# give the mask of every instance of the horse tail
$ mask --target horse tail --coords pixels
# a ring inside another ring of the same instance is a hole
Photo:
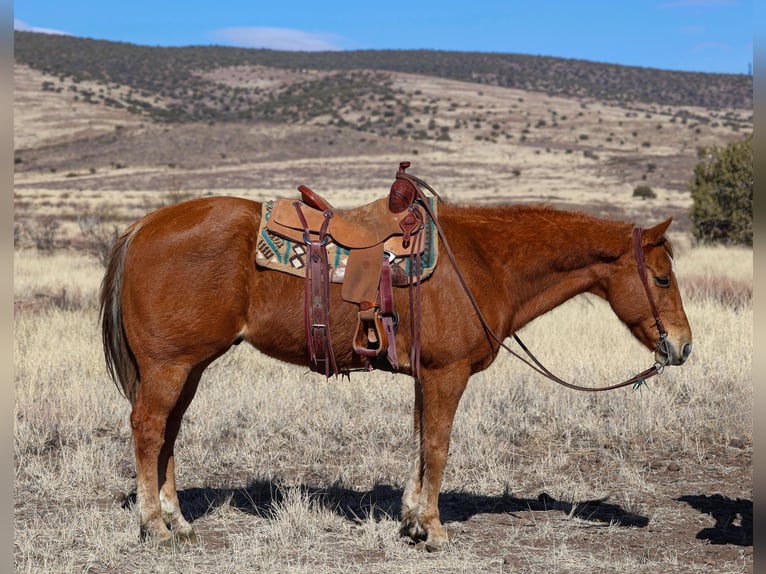
[[[113,245],[106,272],[101,284],[100,301],[100,319],[102,327],[102,340],[107,370],[111,378],[125,397],[134,405],[141,377],[135,357],[129,346],[124,326],[123,318],[122,299],[125,259],[133,237],[141,225],[134,224]]]

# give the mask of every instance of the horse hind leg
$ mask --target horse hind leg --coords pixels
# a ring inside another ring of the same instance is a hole
[[[165,523],[166,518],[183,540],[193,540],[191,527],[182,516],[175,488],[173,450],[183,413],[193,397],[199,378],[190,380],[190,370],[186,367],[169,368],[145,368],[141,370],[142,378],[138,393],[131,415],[131,424],[135,449],[137,477],[137,495],[140,520],[141,538],[154,540],[161,545],[173,545],[174,535]]]
[[[163,520],[166,525],[171,531],[174,539],[182,544],[191,545],[196,544],[198,541],[195,531],[185,518],[181,510],[176,488],[174,474],[174,456],[172,452],[165,458],[164,464],[165,470],[165,479],[159,491],[160,506]],[[163,461],[160,459],[160,474],[162,474]]]
[[[192,370],[188,376],[181,395],[176,405],[171,412],[166,424],[165,441],[159,456],[158,465],[159,498],[163,521],[171,530],[173,535],[180,543],[189,545],[196,544],[198,540],[195,532],[183,515],[178,497],[175,478],[175,468],[174,445],[180,429],[182,419],[196,392],[202,373],[207,365],[205,364]]]

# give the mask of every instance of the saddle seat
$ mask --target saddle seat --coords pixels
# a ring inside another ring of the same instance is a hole
[[[397,235],[411,235],[419,228],[423,220],[422,208],[413,205],[416,215],[412,212],[392,213],[388,207],[388,198],[381,198],[363,206],[347,209],[334,209],[313,191],[311,200],[307,203],[305,194],[301,210],[308,227],[310,240],[317,240],[321,229],[325,221],[325,213],[332,213],[325,232],[337,244],[352,250],[367,248],[382,244],[391,237]],[[306,241],[305,234],[306,228],[295,206],[295,200],[278,198],[275,202],[269,224],[270,229],[276,233],[298,241]],[[409,234],[405,228],[409,226]]]

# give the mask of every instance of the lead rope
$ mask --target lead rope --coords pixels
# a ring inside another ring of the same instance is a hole
[[[570,383],[553,374],[533,355],[516,334],[512,336],[532,361],[509,348],[490,327],[458,266],[457,262],[444,233],[421,187],[424,187],[441,201],[440,197],[433,188],[420,178],[404,172],[397,172],[396,178],[409,180],[415,187],[417,194],[429,216],[433,222],[444,245],[444,249],[454,268],[459,281],[475,310],[484,330],[488,337],[515,357],[523,362],[536,372],[570,389],[589,392],[598,392],[612,390],[630,385],[638,388],[646,383],[646,379],[661,373],[669,359],[669,354],[665,353],[666,360],[662,363],[658,363],[625,381],[605,387],[586,387]],[[636,227],[633,232],[634,242],[634,254],[639,268],[639,272],[660,334],[658,349],[666,351],[666,334],[649,289],[641,244],[641,228]],[[418,307],[418,341],[411,344],[417,345],[417,362],[412,365],[414,375],[419,378],[420,367],[419,316],[419,304]],[[413,315],[411,321],[416,321]]]
[[[418,233],[414,238],[411,244],[409,278],[410,300],[410,308],[411,348],[410,359],[414,376],[418,381],[420,378],[420,359],[421,349],[420,345],[421,337],[421,290],[422,268],[421,254],[424,233]]]

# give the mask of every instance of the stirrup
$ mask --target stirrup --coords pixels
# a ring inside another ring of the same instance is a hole
[[[377,357],[387,352],[388,348],[388,337],[379,312],[372,306],[365,309],[360,310],[358,314],[356,333],[353,342],[353,350],[358,354],[365,357]],[[367,345],[376,341],[378,346],[372,348]],[[375,341],[368,335],[369,330],[373,333]],[[364,302],[368,305],[372,305],[370,302]]]

